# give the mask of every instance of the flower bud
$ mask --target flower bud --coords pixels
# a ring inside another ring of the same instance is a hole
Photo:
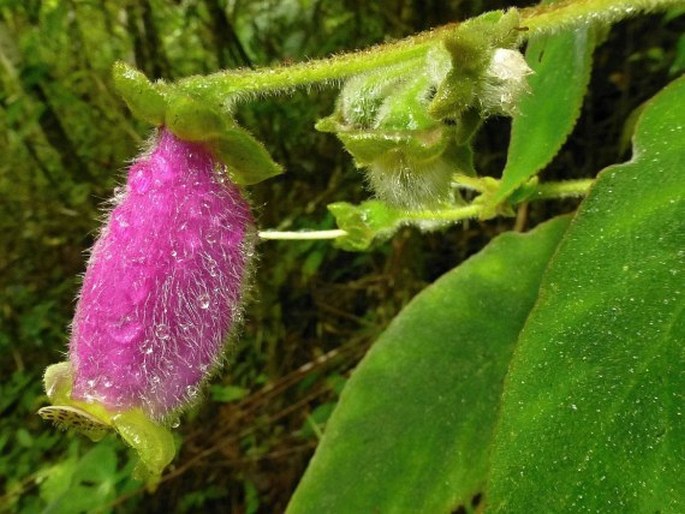
[[[438,83],[435,95],[427,109],[434,118],[459,120],[468,110],[477,109],[483,118],[495,114],[510,116],[515,113],[516,105],[527,89],[527,76],[532,72],[521,54],[516,49],[521,43],[520,16],[516,8],[505,11],[493,11],[464,22],[443,39],[443,48],[433,49],[433,58],[437,63],[431,67],[431,75]]]
[[[253,223],[249,208],[238,188],[227,180],[225,170],[202,145],[182,141],[163,128],[155,140],[153,148],[130,167],[125,190],[113,199],[115,205],[91,253],[72,326],[68,362],[51,366],[46,373],[46,391],[55,406],[41,409],[42,415],[68,427],[78,428],[97,440],[107,428],[114,428],[137,450],[149,471],[157,475],[173,456],[173,442],[164,427],[197,398],[202,385],[222,361],[226,342],[241,317],[241,299],[254,242]]]
[[[494,50],[484,76],[480,98],[480,107],[485,113],[511,116],[515,114],[518,103],[522,96],[529,92],[527,77],[533,73],[521,53],[517,50],[498,48]]]

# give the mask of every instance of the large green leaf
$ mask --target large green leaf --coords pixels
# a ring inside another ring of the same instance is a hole
[[[510,233],[499,237],[479,254],[447,274],[420,294],[395,319],[352,375],[328,424],[322,441],[288,509],[288,514],[352,513],[448,513],[480,491],[484,484],[487,470],[487,456],[495,421],[503,380],[516,339],[535,300],[543,270],[567,225],[567,218],[558,218],[525,235]]]
[[[572,130],[578,117],[589,80],[592,64],[592,54],[595,44],[595,30],[591,25],[577,29],[532,37],[529,41],[526,52],[526,60],[534,72],[529,78],[531,93],[521,99],[518,112],[513,119],[510,144],[500,189],[495,196],[495,201],[502,201],[518,187],[544,168],[554,157]]]
[[[671,84],[647,104],[637,126],[633,161],[604,170],[576,217],[551,264],[541,288],[540,300],[525,326],[506,381],[501,419],[494,452],[492,474],[486,500],[493,512],[519,513],[538,512],[578,512],[685,513],[685,323],[682,294],[685,290],[685,78]]]

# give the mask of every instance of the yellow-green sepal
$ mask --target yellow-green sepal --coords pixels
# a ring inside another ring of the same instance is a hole
[[[140,460],[134,471],[134,478],[145,481],[149,487],[154,489],[160,480],[162,472],[173,460],[176,450],[172,433],[164,426],[152,420],[140,409],[136,408],[113,415],[112,420],[114,428],[126,443],[130,445],[136,452]]]
[[[167,110],[165,116],[165,124],[170,131],[183,140],[204,143],[212,150],[216,157],[226,165],[232,181],[239,185],[252,185],[282,173],[282,167],[273,160],[265,147],[246,130],[237,125],[230,116],[221,115],[219,107],[192,97],[188,94],[177,93],[169,95]]]
[[[349,251],[367,251],[374,242],[381,241],[391,237],[401,224],[402,220],[401,212],[378,200],[368,200],[359,205],[354,205],[347,202],[338,202],[327,205],[328,209],[335,217],[338,227],[346,231],[346,235],[335,241],[336,246]]]
[[[135,117],[156,126],[165,126],[179,138],[188,141],[204,143],[227,168],[233,182],[240,185],[249,185],[258,183],[283,172],[282,167],[273,160],[264,146],[247,131],[236,124],[228,107],[199,93],[186,91],[160,81],[152,84],[142,72],[122,62],[117,62],[113,69],[114,84]]]
[[[358,75],[347,80],[338,98],[335,113],[330,117],[336,122],[332,130],[317,127],[318,130],[336,132],[338,126],[361,129],[377,128],[388,114],[387,100],[403,95],[401,90],[406,89],[408,83],[424,80],[426,64],[424,58],[411,60]],[[403,111],[412,109],[402,107]]]
[[[400,132],[365,131],[343,132],[338,132],[338,136],[354,159],[359,167],[363,167],[373,163],[378,159],[390,152],[397,152],[401,153],[410,160],[423,161],[433,159],[440,156],[446,148],[450,138],[440,126],[439,128],[424,131]]]
[[[158,85],[151,83],[143,73],[123,62],[119,61],[113,65],[113,75],[114,85],[132,112],[136,117],[153,125],[158,126],[163,123],[166,106],[166,100]]]
[[[223,116],[219,115],[211,105],[187,94],[174,93],[169,96],[169,103],[164,118],[164,125],[180,138],[187,141],[200,142],[220,136],[226,128]]]
[[[444,150],[449,140],[453,137],[450,130],[426,112],[431,85],[431,79],[419,68],[416,76],[398,83],[402,77],[391,76],[392,81],[375,73],[353,79],[345,86],[336,110],[332,115],[319,121],[316,126],[319,131],[336,133],[360,167],[368,166],[388,152],[401,152],[410,160],[428,160],[439,156]],[[372,101],[362,102],[363,95],[373,91]],[[354,122],[364,120],[362,124]]]
[[[396,87],[392,94],[388,95],[378,112],[375,127],[384,130],[420,131],[433,129],[440,125],[439,121],[430,115],[427,111],[432,85],[432,78],[426,73],[418,73],[415,77]]]
[[[52,422],[62,429],[76,431],[97,442],[111,431],[117,432],[127,444],[135,450],[141,462],[135,469],[135,478],[145,481],[153,489],[159,481],[164,468],[173,460],[176,451],[173,437],[169,429],[148,417],[140,407],[119,412],[115,412],[96,401],[89,402],[72,399],[73,369],[69,362],[61,362],[48,367],[44,376],[45,391],[53,405],[39,409],[38,414],[44,419]]]
[[[235,128],[224,132],[221,136],[207,142],[219,160],[226,164],[232,182],[242,186],[253,185],[283,173],[283,169],[281,165],[272,160],[270,155],[262,143],[256,139],[244,129],[235,125]]]
[[[520,43],[521,37],[519,29],[520,15],[516,8],[505,11],[492,11],[463,23],[457,29],[446,36],[443,41],[444,49],[450,56],[451,68],[437,87],[437,91],[428,108],[428,112],[437,119],[458,119],[466,109],[476,106],[483,93],[484,76],[496,48],[514,48]]]

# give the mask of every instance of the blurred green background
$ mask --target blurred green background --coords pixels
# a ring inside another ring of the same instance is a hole
[[[111,435],[97,445],[44,424],[34,412],[45,403],[40,376],[46,365],[64,359],[72,313],[87,250],[92,244],[108,197],[151,130],[132,118],[112,88],[111,63],[124,59],[152,77],[169,80],[228,67],[254,67],[319,57],[383,42],[509,4],[498,1],[233,0],[0,0],[0,511],[24,513],[51,512],[182,512],[265,513],[282,512],[310,457],[348,374],[380,331],[420,289],[482,247],[494,235],[515,226],[514,218],[460,225],[429,236],[408,228],[367,254],[344,253],[328,242],[262,242],[254,285],[246,306],[246,323],[226,369],[212,383],[203,402],[185,416],[177,433],[181,451],[156,493],[149,494],[129,476],[133,465],[127,448]],[[315,133],[313,123],[332,111],[336,90],[316,88],[242,107],[238,117],[288,170],[287,174],[248,189],[260,228],[334,228],[325,206],[332,201],[360,201],[369,196],[362,178],[333,136]],[[685,68],[683,17],[674,13],[637,19],[616,26],[598,52],[589,96],[573,136],[544,175],[551,179],[589,177],[605,166],[630,156],[623,134],[630,113]],[[497,177],[506,156],[508,120],[489,120],[476,141],[478,169]],[[532,205],[518,226],[530,226],[555,214],[572,210],[576,204],[569,201]]]

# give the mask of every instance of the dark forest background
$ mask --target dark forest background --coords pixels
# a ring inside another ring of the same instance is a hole
[[[177,436],[182,449],[156,493],[150,494],[131,478],[132,463],[127,448],[113,436],[96,444],[46,425],[34,412],[46,402],[40,378],[45,366],[63,359],[85,251],[92,245],[107,200],[151,129],[133,119],[114,91],[109,71],[116,60],[127,60],[151,77],[168,80],[235,67],[257,67],[320,57],[390,40],[510,4],[481,0],[404,0],[369,2],[360,0],[139,0],[0,0],[0,511],[24,513],[51,512],[170,512],[281,513],[312,454],[349,373],[388,322],[417,292],[479,249],[497,233],[514,228],[515,218],[462,224],[432,235],[405,228],[392,240],[364,254],[345,253],[328,242],[262,242],[254,284],[246,308],[246,323],[225,370],[213,380],[203,402],[183,417]],[[240,109],[239,118],[286,168],[288,173],[248,189],[260,228],[335,228],[325,205],[342,200],[356,202],[368,197],[362,177],[333,136],[314,132],[313,123],[332,111],[336,90],[315,88],[282,97],[265,99]],[[685,68],[683,17],[658,15],[617,24],[597,52],[590,92],[573,136],[543,176],[550,179],[590,177],[606,165],[629,158],[629,146],[623,133],[633,111]],[[509,126],[507,119],[489,120],[476,140],[479,172],[497,177],[504,163]],[[574,201],[536,204],[519,216],[517,228],[529,227],[557,213],[573,210]]]

